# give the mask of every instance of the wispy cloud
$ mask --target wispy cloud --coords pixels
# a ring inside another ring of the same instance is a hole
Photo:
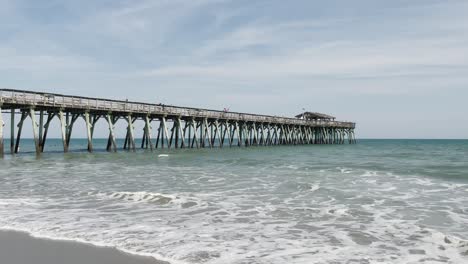
[[[468,67],[468,54],[465,41],[460,42],[451,40],[429,39],[419,40],[415,39],[403,40],[396,40],[385,43],[378,41],[343,41],[306,45],[301,49],[288,49],[280,50],[278,54],[258,55],[250,55],[251,51],[243,53],[242,49],[250,49],[250,45],[260,45],[266,39],[274,38],[274,33],[263,39],[264,33],[256,34],[247,29],[251,34],[245,39],[239,38],[241,43],[231,44],[232,35],[216,43],[228,43],[224,45],[213,45],[218,48],[210,48],[202,47],[202,57],[198,51],[195,52],[199,59],[190,64],[161,67],[143,72],[144,75],[153,76],[195,76],[199,78],[255,78],[259,80],[266,78],[279,78],[303,76],[303,77],[330,76],[345,78],[364,76],[394,76],[398,74],[405,74],[410,75],[414,73],[423,74],[426,70],[428,74],[432,74],[431,67],[438,67],[452,69],[449,67]],[[217,58],[219,52],[230,52],[234,50],[239,53],[235,55],[229,54],[224,61]],[[277,37],[273,42],[282,42]]]
[[[450,12],[438,13],[441,5],[433,5],[423,6],[423,10],[432,14],[415,14],[406,21],[400,21],[398,17],[391,16],[379,18],[372,17],[374,25],[369,25],[365,19],[352,17],[283,21],[265,21],[265,19],[255,19],[243,25],[204,41],[199,47],[195,47],[188,57],[180,63],[176,60],[172,63],[141,71],[141,76],[168,78],[215,78],[228,80],[241,79],[249,79],[258,83],[267,82],[272,79],[299,78],[307,78],[311,79],[324,77],[350,79],[369,78],[394,78],[400,76],[413,76],[422,78],[435,75],[440,77],[455,78],[468,67],[468,37],[461,35],[466,30],[463,26],[468,20],[463,16],[453,16]],[[347,32],[355,27],[370,29],[365,36],[355,36]],[[393,11],[413,14],[416,10],[414,6]],[[382,93],[393,92],[396,88],[380,86],[372,90],[380,89]],[[417,32],[429,31],[434,28],[440,31],[421,35]],[[377,30],[380,26],[387,29],[384,33]],[[386,28],[386,24],[393,24],[394,28]],[[467,7],[456,5],[451,8]],[[430,21],[432,16],[437,21]],[[407,91],[413,89],[407,86]],[[362,92],[369,92],[367,88]],[[416,93],[420,91],[413,88]]]

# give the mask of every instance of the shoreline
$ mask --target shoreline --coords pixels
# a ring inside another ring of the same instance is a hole
[[[15,264],[130,264],[170,264],[169,262],[158,260],[153,257],[136,255],[125,252],[112,247],[101,247],[86,243],[64,240],[57,240],[45,238],[36,238],[25,232],[12,230],[0,230],[0,259],[2,259],[2,263]]]

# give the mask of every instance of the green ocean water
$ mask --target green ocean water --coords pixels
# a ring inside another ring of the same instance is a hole
[[[21,153],[15,156],[6,155],[0,162],[0,228],[26,231],[36,236],[57,239],[67,239],[115,247],[133,253],[148,255],[174,263],[468,263],[468,140],[360,140],[357,145],[315,145],[209,149],[167,150],[108,153],[104,151],[107,140],[94,140],[96,153],[86,153],[86,140],[71,140],[71,153],[61,154],[61,140],[51,139],[46,147],[46,152],[39,157],[35,156],[32,140],[22,142]]]

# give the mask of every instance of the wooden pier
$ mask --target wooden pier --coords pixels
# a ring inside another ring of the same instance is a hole
[[[122,119],[126,124],[126,136],[123,149],[136,151],[134,126],[135,122],[143,122],[144,126],[141,148],[152,150],[158,148],[207,148],[233,146],[243,147],[256,146],[318,144],[352,144],[356,143],[354,131],[356,123],[335,121],[334,117],[316,113],[304,113],[294,118],[272,116],[164,105],[55,94],[7,89],[0,89],[0,156],[4,155],[4,130],[3,111],[10,113],[10,127],[11,131],[10,150],[11,154],[18,153],[24,121],[31,119],[36,153],[40,154],[44,151],[50,122],[55,118],[59,118],[64,152],[68,152],[74,124],[80,117],[85,120],[89,152],[93,152],[93,141],[94,127],[99,120],[106,122],[109,129],[109,134],[107,146],[108,151],[117,151],[118,147],[116,143],[115,124]],[[157,126],[153,134],[153,124]]]

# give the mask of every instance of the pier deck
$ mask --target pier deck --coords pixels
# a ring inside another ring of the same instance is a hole
[[[11,116],[10,120],[11,138],[11,153],[18,153],[23,123],[29,117],[32,121],[36,150],[38,154],[44,151],[44,147],[50,122],[56,117],[60,120],[64,152],[68,151],[74,123],[80,117],[84,119],[86,123],[89,152],[93,150],[92,141],[95,123],[102,118],[107,121],[109,129],[109,136],[107,150],[114,151],[118,149],[115,140],[114,126],[118,120],[123,119],[127,124],[127,134],[123,148],[135,151],[134,125],[135,121],[143,121],[145,126],[141,147],[150,149],[159,148],[195,148],[233,146],[257,146],[280,145],[317,144],[334,144],[355,143],[354,131],[355,123],[330,120],[314,120],[243,113],[146,103],[66,95],[7,89],[0,89],[0,110],[9,110]],[[4,122],[0,113],[0,155],[4,155],[3,132]],[[156,122],[160,123],[153,141],[152,126]],[[19,115],[18,125],[14,122],[16,115]]]

